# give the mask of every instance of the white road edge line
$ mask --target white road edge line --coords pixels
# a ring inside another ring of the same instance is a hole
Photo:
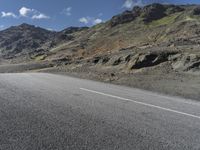
[[[80,90],[86,91],[88,92],[97,94],[113,98],[119,99],[125,101],[127,101],[142,105],[150,107],[155,108],[166,111],[175,113],[180,114],[186,116],[192,117],[195,118],[200,119],[200,116],[193,115],[188,113],[186,113],[179,111],[167,108],[166,108],[159,106],[146,103],[133,100],[117,96],[109,94],[108,94],[101,92],[96,91],[84,88],[80,88]]]

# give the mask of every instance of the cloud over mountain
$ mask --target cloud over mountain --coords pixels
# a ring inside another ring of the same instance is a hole
[[[6,12],[2,11],[1,13],[1,17],[4,18],[8,17],[17,18],[17,16],[12,12]]]
[[[91,25],[94,25],[99,24],[103,22],[103,20],[99,18],[90,17],[86,16],[88,17],[83,17],[79,19],[79,22],[84,23],[82,24],[89,25],[87,24]]]
[[[123,5],[122,7],[128,9],[130,9],[134,7],[135,6],[143,6],[144,4],[145,3],[141,0],[126,0]]]
[[[19,9],[19,14],[24,17],[27,17],[30,13],[34,13],[35,10],[33,9],[27,8],[25,7],[21,7],[23,8]]]
[[[21,17],[28,17],[32,19],[49,19],[50,17],[46,15],[35,9],[28,8],[26,7],[21,7],[23,8],[19,9],[19,13]]]

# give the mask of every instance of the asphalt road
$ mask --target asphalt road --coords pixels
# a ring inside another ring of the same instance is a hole
[[[194,101],[181,99],[174,97],[168,97],[153,93],[121,86],[107,84],[86,80],[63,76],[39,73],[25,73],[21,74],[0,74],[0,150],[119,150],[190,150],[200,150],[200,103]]]

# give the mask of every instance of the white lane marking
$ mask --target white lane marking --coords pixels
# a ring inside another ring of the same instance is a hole
[[[179,111],[167,108],[166,108],[159,106],[146,103],[133,100],[117,96],[109,94],[108,94],[101,92],[96,91],[84,88],[80,88],[80,90],[86,91],[88,92],[97,94],[113,98],[119,99],[125,101],[134,102],[134,103],[150,107],[155,108],[166,111],[175,113],[191,117],[195,118],[200,119],[200,116],[197,116],[192,114],[186,113]]]

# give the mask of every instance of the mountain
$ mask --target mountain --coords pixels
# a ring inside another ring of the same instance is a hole
[[[2,31],[0,31],[0,48],[1,56],[6,59],[11,59],[15,57],[27,57],[27,54],[32,53],[33,53],[42,47],[40,46],[43,45],[44,45],[55,36],[55,33],[41,28],[26,24],[21,24],[23,25],[15,26],[14,26]]]
[[[123,12],[124,13],[115,16],[105,23],[99,24],[90,28],[85,27],[81,28],[77,27],[71,27],[59,32],[51,31],[30,25],[24,24],[17,26],[11,27],[0,32],[0,58],[15,62],[47,60],[52,60],[66,58],[72,60],[93,58],[102,55],[109,55],[110,53],[117,54],[125,50],[137,51],[144,52],[153,49],[160,53],[164,49],[169,49],[164,52],[172,51],[176,54],[175,49],[178,51],[186,51],[190,48],[190,52],[195,51],[200,43],[200,29],[199,25],[200,21],[200,6],[196,5],[164,5],[155,3],[155,4],[148,5],[142,8],[137,6],[131,10]]]
[[[24,24],[6,29],[0,32],[0,64],[15,63],[10,70],[17,66],[16,63],[26,63],[18,70],[29,70],[33,68],[37,70],[43,68],[42,71],[55,72],[60,72],[97,80],[102,80],[106,82],[111,82],[119,84],[123,84],[154,91],[174,94],[192,98],[199,99],[200,87],[200,20],[200,5],[164,5],[155,3],[142,7],[137,6],[132,9],[112,17],[111,19],[106,22],[90,27],[70,27],[62,31],[58,32],[51,31],[30,25]],[[8,66],[3,66],[3,70],[8,70]],[[32,65],[36,63],[42,65]],[[43,64],[48,62],[48,65]]]
[[[0,56],[2,59],[15,60],[18,62],[29,61],[33,59],[38,56],[47,54],[49,50],[60,43],[64,41],[69,41],[75,38],[73,36],[72,34],[86,28],[70,27],[60,32],[50,31],[42,28],[27,24],[25,24],[25,23],[18,26],[14,26],[2,31],[0,31]]]
[[[62,44],[50,50],[54,54],[46,58],[50,60],[57,58],[57,59],[68,58],[65,60],[76,61],[85,60],[98,64],[102,61],[101,65],[106,66],[106,65],[115,66],[124,70],[135,71],[133,70],[149,67],[156,66],[162,63],[169,63],[174,70],[181,71],[199,71],[200,57],[199,51],[200,37],[200,6],[196,5],[171,5],[153,4],[142,7],[135,7],[130,11],[126,11],[121,14],[115,16],[110,20],[104,23],[92,27],[81,32],[77,32],[78,36],[71,41],[66,41]]]

